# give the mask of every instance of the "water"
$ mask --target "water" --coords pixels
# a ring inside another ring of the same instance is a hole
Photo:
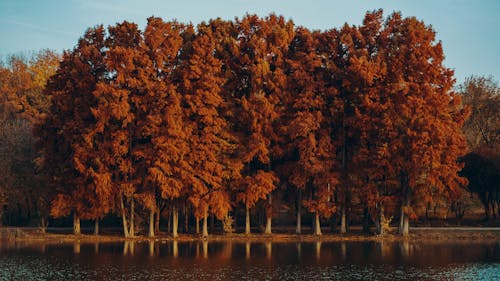
[[[462,242],[458,243],[442,242],[332,242],[292,243],[180,242],[120,242],[122,243],[68,244],[38,244],[34,245],[6,244],[0,245],[0,280],[210,280],[500,280],[500,243]]]

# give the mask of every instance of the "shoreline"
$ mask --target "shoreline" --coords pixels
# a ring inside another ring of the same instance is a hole
[[[406,237],[397,234],[393,231],[383,236],[363,233],[356,231],[347,234],[327,233],[320,235],[306,234],[284,233],[263,234],[259,233],[245,234],[241,233],[225,234],[210,234],[205,238],[197,234],[184,234],[180,233],[178,237],[174,238],[168,234],[163,232],[154,237],[142,236],[138,236],[131,238],[126,238],[117,234],[102,234],[98,235],[88,234],[75,235],[73,234],[49,233],[43,234],[32,229],[14,228],[7,229],[15,235],[6,236],[7,231],[0,231],[0,241],[30,242],[37,243],[69,243],[122,242],[128,241],[139,242],[146,242],[150,241],[159,242],[195,242],[199,241],[218,242],[235,242],[239,243],[252,242],[258,243],[262,242],[285,243],[316,242],[397,242],[401,241],[412,242],[500,242],[500,228],[482,228],[478,227],[458,228],[453,227],[447,228],[438,227],[434,228],[430,227],[415,227],[410,230],[410,234]]]

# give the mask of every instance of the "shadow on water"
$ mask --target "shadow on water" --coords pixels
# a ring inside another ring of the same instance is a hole
[[[37,280],[42,279],[62,280],[73,279],[92,279],[96,280],[125,279],[132,276],[137,280],[158,280],[172,278],[179,280],[219,279],[230,280],[243,278],[248,280],[273,279],[307,279],[325,276],[333,279],[342,278],[361,280],[412,280],[416,278],[423,280],[435,280],[463,278],[470,276],[475,280],[494,280],[500,278],[500,243],[486,242],[455,243],[449,242],[371,241],[367,242],[309,242],[305,243],[247,242],[217,242],[197,241],[193,242],[161,241],[147,241],[141,242],[128,241],[117,243],[61,243],[57,244],[39,243],[4,243],[0,245],[0,280],[9,279]]]

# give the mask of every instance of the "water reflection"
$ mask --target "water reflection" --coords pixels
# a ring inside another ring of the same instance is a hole
[[[316,258],[317,260],[321,259],[321,247],[322,243],[321,241],[317,241],[315,244],[315,248]]]
[[[135,241],[128,241],[128,240],[123,242],[123,255],[134,255],[135,251]]]
[[[203,254],[203,258],[207,259],[208,257],[208,241],[204,240],[202,242]]]
[[[247,260],[251,258],[251,244],[248,240],[245,244],[245,256]]]
[[[484,280],[498,280],[500,269],[500,244],[475,242],[461,243],[442,242],[438,243],[428,243],[406,241],[396,242],[385,241],[375,242],[296,242],[292,243],[266,242],[217,242],[199,241],[187,242],[150,240],[145,242],[131,241],[116,243],[24,243],[0,244],[0,280],[30,280],[34,279],[18,274],[46,270],[45,275],[38,278],[52,280],[56,276],[69,276],[64,272],[70,272],[75,279],[111,280],[117,279],[154,280],[170,279],[180,280],[217,279],[221,280],[236,279],[245,276],[249,279],[321,279],[326,277],[330,279],[364,279],[358,276],[369,276],[373,279],[387,280],[398,279],[414,280],[423,279],[452,280],[466,278],[459,274],[472,274],[474,280],[481,279],[476,277],[484,273]]]
[[[81,243],[79,242],[75,242],[73,245],[73,251],[75,254],[79,254],[81,251]]]
[[[265,243],[266,253],[266,258],[269,260],[273,259],[272,258],[272,243],[269,241]]]

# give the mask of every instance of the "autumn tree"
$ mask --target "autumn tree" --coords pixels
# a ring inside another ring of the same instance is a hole
[[[492,77],[477,77],[473,76],[468,78],[460,87],[460,93],[464,105],[469,106],[471,111],[471,115],[465,123],[463,129],[467,139],[470,150],[480,152],[485,149],[489,153],[498,151],[499,146],[500,118],[499,110],[500,106],[500,89]]]
[[[187,29],[189,34],[193,28],[174,22],[165,22],[158,18],[148,18],[148,24],[144,33],[145,47],[145,53],[152,62],[151,72],[148,78],[148,94],[144,98],[147,102],[148,111],[142,121],[144,145],[150,143],[149,147],[144,150],[145,166],[148,176],[148,183],[151,189],[147,190],[146,197],[150,210],[150,236],[154,236],[154,231],[152,217],[155,211],[159,220],[160,212],[156,202],[160,197],[173,206],[173,221],[172,236],[177,238],[178,214],[177,205],[174,201],[182,198],[186,198],[189,180],[192,174],[192,169],[187,160],[190,148],[188,144],[190,133],[190,128],[185,126],[182,103],[182,96],[177,90],[177,86],[175,78],[176,70],[180,65],[179,53],[183,44],[183,32]]]
[[[49,205],[52,194],[46,187],[47,179],[46,175],[39,165],[39,155],[34,147],[35,141],[32,132],[34,124],[47,112],[49,105],[49,98],[42,93],[48,79],[55,71],[59,64],[59,55],[49,50],[42,50],[26,56],[18,55],[9,56],[6,62],[0,62],[0,122],[2,138],[0,142],[2,161],[2,168],[0,174],[2,181],[0,192],[5,200],[4,204],[6,212],[12,219],[14,213],[23,216],[15,218],[16,222],[11,220],[7,223],[27,222],[35,218],[40,220],[40,225],[44,231],[47,224]]]
[[[233,137],[228,129],[228,122],[222,117],[223,100],[221,96],[222,86],[226,81],[222,72],[222,61],[215,56],[217,49],[217,42],[222,38],[217,38],[217,34],[210,24],[201,23],[197,28],[197,34],[185,42],[183,58],[179,76],[180,80],[179,90],[182,94],[186,124],[190,129],[189,143],[190,148],[187,160],[193,172],[188,182],[191,186],[189,199],[194,209],[196,217],[203,218],[203,227],[202,234],[205,238],[208,234],[207,222],[209,212],[213,213],[218,219],[223,219],[232,207],[229,187],[226,183],[234,169],[230,158],[233,148]]]
[[[321,235],[320,220],[320,215],[328,217],[335,211],[333,192],[338,180],[334,172],[335,150],[333,145],[331,119],[329,114],[327,97],[322,74],[324,67],[322,58],[316,50],[318,33],[313,34],[304,28],[298,28],[289,49],[288,61],[289,65],[289,75],[288,90],[290,103],[288,113],[287,133],[292,143],[292,148],[298,156],[297,160],[291,173],[289,181],[296,186],[300,194],[304,189],[310,193],[305,202],[306,207],[315,214],[314,231],[316,235]],[[298,211],[297,226],[298,232],[300,232],[300,214]]]
[[[97,105],[92,111],[97,120],[96,131],[102,143],[101,150],[105,152],[103,156],[103,163],[109,170],[105,172],[113,178],[113,193],[116,197],[119,205],[122,218],[125,237],[135,237],[135,198],[144,186],[146,174],[141,162],[145,161],[144,156],[145,147],[141,145],[143,129],[140,123],[148,111],[144,97],[147,93],[149,69],[151,68],[151,62],[143,52],[143,36],[135,23],[125,22],[108,27],[108,35],[105,40],[106,53],[105,58],[106,75],[104,80],[98,83],[93,93],[97,100]],[[127,199],[128,210],[123,198]]]
[[[460,86],[459,91],[464,105],[470,108],[471,114],[465,123],[463,129],[470,151],[462,160],[465,166],[461,172],[469,181],[468,190],[477,193],[484,207],[486,220],[496,215],[494,206],[499,202],[498,187],[498,182],[493,179],[497,176],[500,164],[499,143],[500,121],[499,117],[500,99],[500,91],[497,83],[490,77],[473,76],[466,79],[466,81]]]
[[[272,198],[271,193],[277,186],[277,178],[272,166],[273,162],[280,157],[280,135],[278,131],[281,126],[280,119],[283,114],[284,109],[281,105],[285,93],[286,77],[284,71],[285,54],[289,44],[293,38],[293,23],[275,15],[263,19],[249,15],[236,22],[238,33],[238,52],[231,66],[236,73],[236,78],[234,90],[241,108],[239,113],[240,123],[241,141],[244,151],[239,155],[244,164],[243,173],[243,188],[238,197],[248,210],[261,198],[267,197],[265,233],[271,233],[272,209]],[[266,184],[256,188],[256,180]]]
[[[48,172],[58,193],[52,204],[51,214],[56,217],[63,216],[73,213],[74,219],[74,234],[80,234],[80,218],[94,218],[100,207],[98,206],[107,206],[106,201],[100,201],[99,187],[95,188],[96,184],[91,177],[93,170],[91,166],[92,156],[91,152],[92,142],[86,135],[93,129],[94,118],[91,109],[95,102],[93,95],[97,83],[104,73],[103,62],[101,51],[104,41],[104,30],[101,26],[88,30],[80,40],[78,45],[71,51],[65,52],[59,69],[50,79],[45,92],[50,96],[52,103],[50,111],[37,126],[36,131],[40,149],[42,150],[44,167]]]
[[[435,32],[430,27],[413,17],[404,18],[398,13],[394,13],[385,21],[385,28],[381,32],[380,51],[383,55],[387,70],[383,91],[391,106],[387,108],[386,113],[390,120],[390,126],[385,134],[389,136],[388,142],[387,155],[399,184],[401,204],[400,231],[403,235],[408,235],[409,218],[414,214],[411,207],[417,198],[425,202],[431,188],[437,189],[444,196],[452,196],[465,181],[457,175],[461,168],[457,160],[466,150],[465,140],[461,130],[467,112],[461,109],[460,99],[451,91],[453,86],[453,71],[444,67],[442,63],[444,58],[440,41],[435,43]]]

